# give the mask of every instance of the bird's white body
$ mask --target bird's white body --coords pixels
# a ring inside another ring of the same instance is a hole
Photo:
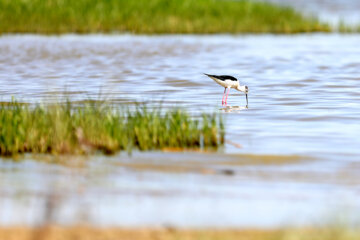
[[[209,77],[211,78],[217,83],[225,88],[237,88],[239,85],[239,81],[228,80],[224,80],[224,81],[218,79],[214,77]]]

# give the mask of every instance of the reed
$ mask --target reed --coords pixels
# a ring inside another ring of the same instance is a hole
[[[197,118],[191,116],[181,109],[166,110],[156,109],[150,109],[145,106],[139,106],[134,110],[106,103],[92,102],[76,105],[68,101],[64,104],[40,105],[32,106],[14,101],[10,104],[0,104],[0,155],[11,156],[22,153],[80,154],[94,153],[100,151],[106,154],[111,154],[123,150],[129,151],[136,149],[143,151],[150,150],[175,149],[195,149],[216,148],[224,143],[224,131],[222,121],[219,115],[203,115]]]
[[[50,34],[73,33],[95,33],[126,32],[146,34],[179,33],[293,33],[321,31],[326,32],[331,30],[328,24],[321,23],[316,18],[303,15],[291,8],[270,3],[247,0],[236,1],[232,0],[138,0],[134,1],[126,0],[108,0],[104,1],[80,0],[0,0],[0,33],[33,33]]]
[[[340,33],[345,34],[360,33],[360,25],[349,25],[342,21],[340,21],[337,26],[336,29],[336,31]]]

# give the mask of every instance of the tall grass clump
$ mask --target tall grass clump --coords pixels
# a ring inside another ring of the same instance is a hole
[[[347,33],[360,33],[360,25],[349,25],[344,22],[345,21],[340,21],[337,26],[337,31],[340,33],[346,34]]]
[[[109,154],[122,150],[130,151],[136,149],[143,151],[148,150],[159,150],[171,148],[179,150],[184,149],[192,149],[215,148],[223,144],[224,136],[222,120],[218,115],[206,115],[196,118],[191,116],[183,110],[177,109],[171,110],[149,109],[145,106],[139,106],[134,111],[105,103],[92,102],[74,106],[70,101],[65,104],[41,105],[32,106],[15,102],[0,106],[0,155],[10,156],[22,153],[82,154],[100,151]]]
[[[122,32],[153,34],[170,33],[290,33],[324,31],[330,31],[329,25],[319,22],[316,18],[303,15],[289,7],[263,2],[259,2],[252,0],[241,0],[237,1],[231,0],[109,0],[103,1],[79,0],[0,0],[0,33],[30,33],[53,34],[69,33]]]

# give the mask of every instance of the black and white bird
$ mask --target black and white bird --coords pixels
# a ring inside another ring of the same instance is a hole
[[[246,107],[248,104],[248,86],[242,85],[240,85],[240,83],[235,77],[227,75],[213,75],[204,73],[204,74],[212,79],[220,85],[224,87],[225,88],[222,100],[222,105],[225,106],[227,105],[227,100],[230,89],[231,88],[233,88],[237,90],[245,93],[246,97],[246,103],[247,101]],[[227,91],[226,98],[224,99],[226,91]]]

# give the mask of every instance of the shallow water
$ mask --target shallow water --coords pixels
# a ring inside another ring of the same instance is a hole
[[[359,172],[360,140],[357,136],[360,129],[360,60],[359,35],[313,35],[275,36],[271,35],[249,36],[216,35],[212,36],[138,36],[124,35],[104,36],[100,35],[47,37],[41,36],[0,36],[0,95],[2,101],[9,101],[12,96],[24,101],[37,102],[67,95],[72,99],[104,99],[127,104],[144,101],[165,107],[179,106],[195,114],[202,112],[222,112],[226,125],[227,144],[215,154],[150,153],[136,154],[131,158],[123,154],[109,158],[95,157],[76,168],[36,161],[14,162],[0,160],[0,202],[0,224],[35,223],[43,221],[46,215],[39,214],[51,199],[58,199],[59,211],[52,220],[64,223],[87,221],[99,224],[116,224],[128,226],[148,225],[152,226],[169,225],[190,227],[207,226],[277,226],[285,224],[306,224],[349,209],[348,219],[356,218],[360,210]],[[249,107],[245,107],[246,100],[242,93],[231,90],[228,108],[221,107],[222,88],[201,73],[234,75],[250,88]]]
[[[223,36],[166,36],[158,37],[136,36],[74,36],[52,37],[28,36],[5,36],[0,38],[0,95],[3,101],[10,100],[12,95],[23,101],[37,102],[53,96],[61,96],[64,91],[73,99],[100,98],[122,103],[147,101],[166,107],[180,106],[194,113],[220,111],[231,114],[225,114],[228,140],[242,144],[242,150],[228,145],[224,152],[243,152],[267,154],[290,154],[321,155],[331,158],[346,155],[346,159],[356,159],[360,153],[360,138],[356,137],[360,129],[358,122],[360,117],[360,64],[359,59],[360,49],[358,45],[359,35],[235,36]],[[246,100],[243,94],[232,89],[229,98],[230,108],[221,109],[221,98],[224,90],[209,78],[203,75],[203,72],[218,74],[231,74],[241,79],[241,83],[249,86],[249,108],[245,109]]]

